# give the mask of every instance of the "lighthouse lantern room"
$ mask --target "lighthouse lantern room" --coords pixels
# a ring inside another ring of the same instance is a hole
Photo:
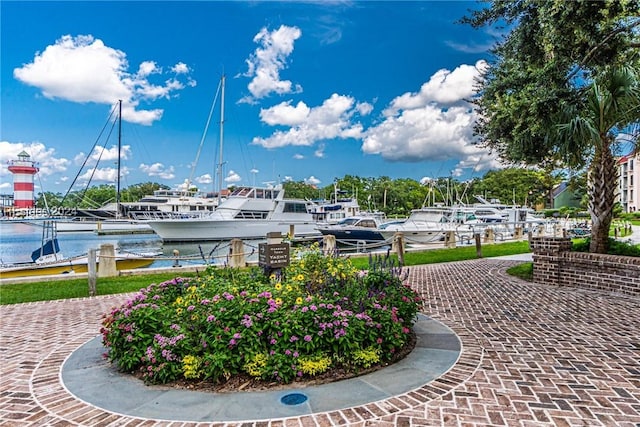
[[[13,160],[9,162],[8,170],[13,174],[14,188],[14,208],[34,208],[34,176],[39,170],[35,162],[30,160],[30,155],[24,151],[23,151],[17,155],[18,160]]]

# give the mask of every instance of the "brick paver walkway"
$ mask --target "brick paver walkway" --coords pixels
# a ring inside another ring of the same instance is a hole
[[[339,425],[374,426],[474,426],[497,425],[530,426],[640,426],[640,300],[608,294],[527,283],[507,276],[503,270],[514,261],[488,259],[410,268],[410,281],[426,297],[424,312],[455,330],[464,344],[460,361],[440,379],[410,393],[360,407],[303,417],[242,423],[230,423],[226,425],[289,426]],[[186,423],[139,419],[110,413],[77,400],[64,389],[59,377],[61,364],[74,349],[97,335],[102,314],[125,299],[124,295],[0,307],[0,426],[170,426],[221,425],[225,423]]]

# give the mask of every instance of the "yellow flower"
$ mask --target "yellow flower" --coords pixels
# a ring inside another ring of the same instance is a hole
[[[194,293],[195,293],[197,288],[196,286],[190,286],[187,290],[189,291],[187,292]]]
[[[296,300],[296,304],[302,304],[303,300],[302,297],[298,297]]]
[[[280,298],[276,298],[275,301],[277,305],[282,305],[282,299]]]
[[[175,302],[177,305],[181,305],[183,302],[183,301],[182,297],[177,297]]]
[[[275,280],[276,277],[275,274],[271,274],[269,278],[271,279],[269,280]]]
[[[294,289],[293,288],[291,285],[287,285],[286,287],[286,291],[289,292],[290,292]]]
[[[279,282],[275,284],[275,289],[277,290],[281,290],[282,288],[282,286],[280,282]]]
[[[304,279],[304,275],[302,274],[298,274],[296,278],[297,281],[303,281]]]
[[[182,312],[184,310],[181,308],[177,308],[176,311],[176,312],[179,316]]]

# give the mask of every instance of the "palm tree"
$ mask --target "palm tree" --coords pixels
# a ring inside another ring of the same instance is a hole
[[[606,253],[610,226],[613,218],[613,209],[615,204],[617,183],[617,171],[614,150],[622,137],[636,146],[640,135],[640,95],[639,80],[636,71],[630,68],[620,68],[608,72],[603,80],[594,82],[585,89],[585,101],[581,108],[571,107],[567,108],[564,113],[565,118],[558,127],[560,141],[564,150],[564,157],[568,159],[570,164],[580,164],[580,158],[589,158],[583,154],[592,153],[592,158],[589,166],[588,185],[588,208],[592,222],[590,253]]]

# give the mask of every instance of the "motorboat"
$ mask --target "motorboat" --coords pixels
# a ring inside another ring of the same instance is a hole
[[[5,279],[22,277],[77,273],[87,272],[89,262],[88,255],[83,255],[72,257],[64,257],[60,250],[55,221],[47,221],[43,226],[42,246],[31,253],[31,261],[0,265],[0,278]],[[124,270],[147,267],[154,262],[153,256],[158,253],[139,254],[131,252],[127,252],[117,249],[114,254],[117,270]],[[97,267],[99,270],[100,252],[97,249]]]
[[[242,186],[234,189],[215,211],[195,218],[171,218],[145,221],[163,241],[209,241],[238,239],[265,239],[268,233],[278,232],[291,238],[306,238],[320,236],[310,210],[311,201],[299,199],[285,199],[283,188],[281,184],[271,187],[258,187]]]
[[[384,224],[384,218],[380,215],[369,215],[366,214],[347,217],[335,224],[318,225],[317,229],[324,235],[334,235],[337,242],[382,241],[386,239],[381,233],[380,227]]]
[[[475,221],[475,218],[462,212],[457,212],[448,207],[425,207],[412,210],[410,215],[405,221],[392,223],[383,224],[379,229],[379,233],[385,240],[392,239],[395,234],[401,232],[408,243],[415,243],[422,244],[436,242],[444,239],[445,233],[451,230],[455,230],[462,224],[467,224],[471,221]]]

